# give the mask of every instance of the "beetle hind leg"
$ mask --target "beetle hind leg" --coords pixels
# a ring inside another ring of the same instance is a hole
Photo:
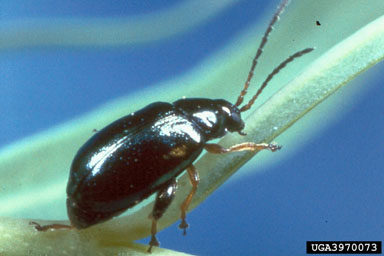
[[[159,242],[156,237],[157,231],[157,222],[162,216],[164,214],[168,207],[171,203],[174,197],[176,191],[177,185],[176,179],[171,179],[171,180],[164,184],[157,193],[155,203],[152,212],[149,217],[152,221],[151,230],[151,239],[149,243],[148,253],[149,252],[151,252],[153,246],[159,246]]]
[[[157,246],[157,248],[160,244],[157,238],[156,239],[157,229],[157,220],[153,218],[152,218],[151,235],[151,239],[149,243],[149,245],[148,252],[150,253],[152,249],[153,246]]]
[[[183,202],[180,208],[181,208],[181,222],[179,226],[180,229],[183,229],[183,235],[186,235],[186,229],[187,229],[189,225],[186,221],[186,213],[193,197],[195,195],[200,178],[199,177],[198,173],[193,165],[191,165],[187,168],[187,172],[189,176],[190,181],[192,185],[192,188],[188,195]]]
[[[29,223],[30,225],[34,225],[34,228],[38,231],[44,231],[42,232],[52,229],[73,229],[74,227],[70,225],[58,224],[43,225],[43,226],[34,221],[30,221]]]

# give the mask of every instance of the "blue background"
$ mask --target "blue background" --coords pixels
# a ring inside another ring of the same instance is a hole
[[[383,64],[374,67],[377,75],[370,88],[355,99],[354,105],[327,128],[315,134],[307,145],[299,148],[294,156],[278,163],[264,172],[254,174],[224,185],[188,216],[191,226],[185,238],[175,224],[159,234],[162,247],[199,255],[304,255],[306,240],[384,240],[384,178],[383,167],[384,109]],[[177,76],[197,65],[214,51],[223,47],[259,18],[260,13],[270,8],[275,8],[275,4],[267,1],[241,1],[225,12],[180,36],[136,46],[107,48],[95,47],[84,48],[68,47],[64,48],[56,47],[11,50],[0,52],[0,96],[1,121],[0,147],[27,136],[31,135],[90,111],[102,103],[154,83]],[[148,2],[108,1],[4,1],[0,2],[0,20],[15,19],[29,17],[97,17],[124,16],[150,12],[171,6],[177,1],[154,1]],[[284,151],[296,146],[284,145]]]

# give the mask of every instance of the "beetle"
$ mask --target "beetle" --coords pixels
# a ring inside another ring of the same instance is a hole
[[[156,237],[157,231],[157,222],[163,215],[174,198],[177,187],[176,177],[186,170],[189,176],[192,186],[191,190],[180,207],[181,211],[181,222],[179,226],[185,233],[188,226],[186,219],[186,213],[198,186],[199,180],[199,175],[193,164],[205,148],[208,152],[218,154],[241,151],[251,151],[267,149],[273,151],[280,149],[280,145],[272,144],[247,142],[225,148],[217,144],[208,143],[210,140],[223,137],[227,132],[236,132],[243,136],[247,135],[243,131],[245,124],[241,117],[242,112],[249,110],[270,80],[291,61],[313,50],[309,48],[299,51],[287,58],[270,73],[256,93],[247,104],[240,107],[246,94],[257,63],[274,25],[289,1],[284,0],[278,8],[271,21],[263,37],[253,61],[243,89],[240,93],[235,104],[222,99],[190,98],[181,99],[172,103],[156,102],[113,122],[93,135],[78,151],[71,165],[69,180],[67,186],[67,211],[71,225],[54,224],[42,226],[35,222],[31,222],[38,231],[63,228],[74,229],[83,229],[107,221],[139,203],[143,200],[156,193],[156,198],[150,217],[152,221],[148,253],[155,246],[160,246]]]

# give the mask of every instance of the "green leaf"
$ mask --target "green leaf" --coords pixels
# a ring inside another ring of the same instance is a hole
[[[148,14],[144,14],[136,15],[124,18],[111,17],[107,18],[90,18],[86,19],[82,18],[30,18],[2,21],[0,25],[0,51],[32,47],[51,46],[88,46],[92,45],[103,46],[115,46],[144,43],[150,41],[159,40],[171,37],[184,32],[200,24],[231,7],[238,0],[224,0],[211,2],[208,6],[204,0],[185,0],[166,9]],[[203,4],[206,8],[200,8]]]

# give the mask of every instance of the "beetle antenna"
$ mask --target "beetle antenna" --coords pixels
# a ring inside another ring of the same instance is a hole
[[[279,20],[280,16],[284,10],[287,5],[288,5],[290,0],[283,0],[281,4],[279,6],[268,26],[263,36],[263,37],[256,54],[253,60],[252,65],[243,89],[237,99],[235,106],[239,106],[243,101],[245,95],[246,95],[249,85],[254,73],[255,68],[258,62],[259,57],[260,57],[263,52],[264,47],[268,40],[269,34],[272,32],[274,24]]]
[[[243,112],[250,109],[250,108],[254,103],[257,98],[268,84],[270,80],[284,68],[288,63],[293,61],[293,60],[302,56],[314,50],[316,48],[306,48],[306,49],[299,51],[294,54],[290,56],[282,62],[269,74],[260,87],[257,92],[248,103],[240,108],[240,112]]]

